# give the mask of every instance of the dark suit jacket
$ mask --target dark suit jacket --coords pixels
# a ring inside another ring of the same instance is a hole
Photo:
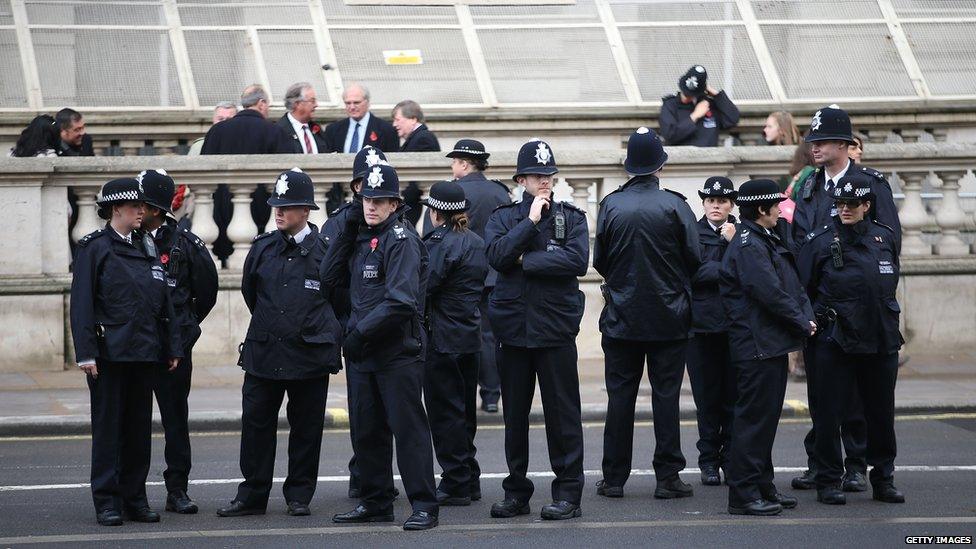
[[[424,124],[420,124],[405,140],[399,150],[402,152],[417,152],[432,151],[436,152],[441,150],[437,139],[434,133],[429,130]]]
[[[395,152],[399,150],[399,140],[393,125],[371,113],[366,129],[366,134],[363,141],[363,146],[371,145],[385,152]],[[327,150],[322,152],[335,152],[344,153],[344,143],[349,127],[349,118],[347,117],[330,124],[325,128],[325,138],[328,146]]]
[[[202,155],[221,154],[259,154],[292,153],[293,149],[288,137],[278,125],[268,121],[253,109],[244,109],[230,119],[218,123],[209,130],[205,138],[201,152]]]
[[[277,124],[285,133],[288,138],[288,142],[292,152],[297,153],[303,153],[304,151],[301,141],[302,137],[296,134],[287,114],[280,118]],[[308,125],[316,145],[319,153],[324,153],[329,152],[327,142],[325,136],[325,129],[313,120],[309,120]],[[319,127],[319,131],[315,132],[315,126]]]

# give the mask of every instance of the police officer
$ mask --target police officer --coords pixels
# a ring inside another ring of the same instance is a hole
[[[779,223],[779,202],[785,199],[775,181],[764,179],[743,182],[736,199],[741,221],[723,259],[720,288],[725,313],[729,318],[729,349],[736,375],[737,396],[733,414],[732,435],[728,459],[729,513],[744,515],[774,515],[797,504],[796,499],[778,492],[773,482],[772,448],[784,400],[788,373],[788,353],[803,347],[804,339],[816,331],[813,312],[798,277],[794,257],[786,234],[787,226]]]
[[[318,268],[326,252],[325,240],[318,238],[318,227],[308,222],[309,210],[318,208],[314,201],[312,179],[297,168],[279,174],[268,203],[274,210],[276,229],[256,237],[245,261],[242,282],[242,294],[252,316],[241,350],[240,364],[244,370],[240,466],[244,478],[232,503],[216,512],[221,517],[264,514],[273,482],[278,416],[284,395],[288,394],[287,415],[290,429],[288,448],[288,473],[283,489],[289,516],[310,515],[309,505],[316,487],[329,376],[340,369],[340,328],[331,305],[321,290]]]
[[[428,272],[428,254],[421,240],[402,220],[399,214],[402,204],[397,173],[388,163],[372,166],[364,180],[362,217],[352,208],[341,237],[331,244],[321,267],[323,284],[327,290],[341,285],[350,287],[351,310],[343,346],[347,364],[354,451],[360,472],[361,499],[354,511],[333,515],[333,521],[339,523],[390,522],[394,520],[392,503],[394,498],[392,467],[394,436],[396,440],[397,462],[413,513],[403,525],[404,530],[427,530],[438,525],[438,504],[435,492],[430,430],[422,399],[426,334],[422,325]]]
[[[178,368],[172,373],[158,371],[154,377],[154,390],[165,434],[165,458],[167,467],[163,474],[167,490],[166,510],[186,514],[196,513],[199,507],[187,496],[188,478],[191,467],[191,452],[188,425],[188,397],[191,386],[192,362],[192,349],[201,334],[200,324],[216,303],[218,280],[215,264],[203,241],[187,229],[179,229],[173,216],[172,203],[175,187],[173,179],[163,170],[145,170],[135,178],[143,185],[147,206],[141,228],[153,241],[166,274],[166,280],[171,292],[175,316],[171,321],[180,328],[183,347],[183,357]]]
[[[166,280],[166,274],[151,239],[143,239],[138,232],[145,212],[145,197],[142,185],[132,177],[109,181],[103,186],[97,201],[99,217],[108,221],[106,226],[79,239],[72,277],[70,317],[75,353],[80,369],[86,373],[91,399],[92,433],[91,489],[98,523],[107,526],[122,525],[124,512],[128,519],[138,522],[159,522],[160,516],[149,507],[146,490],[151,453],[152,379],[157,363],[164,362],[171,372],[177,369],[184,351]]]
[[[687,367],[697,412],[699,463],[702,485],[717,486],[721,484],[720,468],[727,468],[733,408],[735,401],[735,374],[730,361],[726,317],[723,310],[719,289],[719,282],[722,260],[729,242],[734,237],[736,218],[730,214],[737,194],[731,180],[725,177],[715,176],[707,179],[698,193],[702,200],[705,213],[697,225],[699,242],[702,253],[702,263],[692,279],[692,337],[689,342],[687,356]]]
[[[594,266],[606,281],[602,288],[605,302],[600,321],[604,354],[608,406],[604,436],[603,479],[597,483],[597,494],[609,497],[623,497],[623,487],[631,472],[635,404],[645,362],[652,390],[655,442],[653,464],[657,481],[655,498],[679,498],[693,495],[692,487],[681,481],[678,474],[687,465],[680,447],[679,420],[679,401],[688,338],[691,328],[691,279],[700,264],[700,253],[694,216],[683,195],[662,189],[657,175],[669,158],[654,130],[641,126],[629,138],[625,169],[632,179],[602,200],[597,223]]]
[[[480,467],[475,457],[474,439],[477,426],[477,384],[481,347],[480,313],[478,308],[487,271],[484,241],[468,228],[467,210],[471,207],[460,185],[452,180],[434,183],[425,202],[434,230],[423,237],[430,256],[430,272],[427,285],[427,323],[430,347],[427,352],[424,395],[436,455],[443,471],[437,491],[437,499],[441,505],[469,505],[472,500],[481,500]]]
[[[490,297],[489,315],[493,330],[499,343],[498,354],[505,426],[505,451],[509,474],[503,482],[506,499],[491,506],[491,517],[507,518],[530,513],[529,501],[534,490],[533,482],[527,478],[529,417],[537,377],[542,396],[550,461],[555,477],[552,483],[552,504],[542,507],[542,519],[567,519],[581,516],[580,501],[584,482],[582,425],[575,339],[584,310],[584,295],[579,291],[577,277],[584,275],[588,268],[589,240],[585,213],[569,204],[552,199],[553,175],[558,172],[552,149],[544,141],[533,139],[523,145],[519,151],[514,179],[525,191],[520,202],[499,207],[489,218],[486,229],[488,263],[499,272],[496,286]]]
[[[899,331],[899,307],[895,295],[899,274],[899,262],[893,229],[867,216],[876,198],[873,193],[875,177],[856,171],[839,179],[832,194],[839,214],[827,225],[817,230],[802,249],[799,257],[800,273],[817,315],[820,332],[814,340],[818,377],[814,387],[819,403],[815,439],[815,470],[818,501],[827,504],[843,504],[847,502],[841,484],[844,467],[837,431],[850,412],[850,393],[855,392],[863,403],[867,430],[867,460],[872,467],[870,478],[875,500],[891,503],[904,503],[904,496],[893,485],[896,444],[893,415],[899,350],[903,340]]]
[[[687,145],[705,147],[714,147],[718,145],[719,130],[731,128],[737,125],[739,120],[739,111],[723,90],[716,90],[707,84],[707,71],[700,65],[694,65],[678,80],[679,94],[664,97],[659,118],[661,135],[669,146]]]

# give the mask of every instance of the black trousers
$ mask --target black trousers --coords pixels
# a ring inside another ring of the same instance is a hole
[[[308,504],[312,499],[316,486],[329,380],[328,376],[297,380],[276,380],[263,378],[246,373],[242,390],[243,408],[240,460],[241,471],[245,480],[239,485],[236,499],[253,508],[266,508],[273,481],[277,436],[278,414],[285,394],[289,395],[286,410],[289,426],[288,458],[288,473],[282,490],[286,501]]]
[[[477,427],[477,384],[479,353],[461,354],[444,354],[429,350],[427,356],[424,384],[424,396],[435,453],[443,473],[437,490],[456,496],[463,497],[480,491],[480,467],[475,457],[476,451],[474,443]]]
[[[552,500],[557,501],[565,500],[575,504],[580,504],[584,484],[582,423],[576,345],[572,343],[561,347],[529,348],[500,345],[498,350],[505,431],[505,452],[509,473],[503,482],[505,497],[528,501],[534,492],[534,485],[527,475],[529,457],[529,416],[538,378],[544,413],[549,459],[555,478],[551,483]]]
[[[687,465],[680,446],[679,421],[679,400],[688,340],[647,342],[616,339],[603,335],[602,342],[605,358],[605,379],[608,396],[608,405],[604,436],[604,455],[602,465],[605,481],[612,486],[623,486],[630,476],[632,463],[635,404],[645,365],[652,390],[652,402],[655,443],[653,466],[658,480],[664,480],[678,474]]]
[[[727,463],[733,412],[735,401],[735,372],[730,359],[727,333],[714,333],[712,334],[698,334],[689,340],[687,352],[687,367],[696,408],[699,437],[697,445],[699,452],[698,466],[724,467]]]
[[[391,369],[372,372],[361,372],[354,366],[347,371],[347,382],[350,387],[350,404],[354,449],[360,474],[361,504],[371,510],[386,510],[393,506],[393,442],[395,437],[397,462],[407,497],[414,509],[437,513],[430,430],[422,399],[424,364],[419,362]]]
[[[788,373],[788,357],[784,355],[763,360],[735,362],[737,399],[734,410],[731,441],[728,466],[726,471],[729,488],[729,504],[739,506],[772,494],[776,491],[772,481],[774,476],[771,454],[785,396]]]
[[[191,469],[191,452],[188,422],[188,397],[191,387],[192,363],[191,352],[187,350],[177,369],[170,373],[164,365],[158,366],[154,380],[153,390],[160,413],[165,436],[165,447],[164,452],[166,468],[163,474],[167,490],[188,490],[188,476]]]
[[[483,402],[492,403],[497,403],[501,394],[499,371],[496,355],[497,344],[488,317],[488,300],[493,287],[486,287],[483,291],[479,307],[481,318],[482,348],[478,376],[480,388],[480,395]]]
[[[156,365],[152,363],[120,363],[97,360],[98,378],[86,376],[90,394],[92,433],[91,489],[96,512],[113,509],[122,511],[124,507],[137,508],[148,506],[146,491],[146,480],[150,469],[152,414],[152,379]]]
[[[840,436],[845,455],[844,466],[846,470],[859,472],[865,475],[867,470],[866,453],[867,428],[864,415],[863,406],[856,391],[851,391],[850,395],[849,412],[840,425]],[[808,469],[815,471],[816,426],[819,407],[819,399],[815,384],[821,377],[817,367],[816,344],[812,339],[803,352],[807,378],[807,390],[809,413],[813,424],[804,438],[804,447],[808,457]],[[819,334],[815,339],[820,339]]]
[[[898,354],[847,354],[828,338],[822,337],[815,342],[819,378],[816,384],[820,407],[816,424],[815,447],[816,481],[819,487],[838,484],[844,471],[840,442],[836,434],[844,418],[849,418],[852,392],[862,402],[866,426],[866,462],[872,466],[870,478],[873,485],[892,481],[897,450],[894,426],[894,404],[898,365]]]

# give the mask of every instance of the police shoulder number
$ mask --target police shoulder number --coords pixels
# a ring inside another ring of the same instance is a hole
[[[84,247],[92,241],[104,235],[106,230],[103,227],[102,229],[98,229],[88,234],[83,237],[78,241],[78,245]]]

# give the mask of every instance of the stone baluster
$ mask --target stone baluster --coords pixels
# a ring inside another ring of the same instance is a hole
[[[252,184],[238,183],[231,186],[233,210],[233,214],[227,229],[227,235],[233,246],[233,251],[227,260],[228,269],[241,270],[254,238],[258,234],[256,225],[252,217],[250,208],[251,200],[251,194],[254,188]]]
[[[964,227],[966,220],[966,215],[961,206],[959,198],[959,181],[966,173],[962,170],[938,171],[937,173],[942,182],[941,187],[943,197],[939,208],[935,216],[936,221],[941,231],[941,235],[935,246],[935,250],[938,255],[969,255],[969,246],[961,237],[961,231]]]
[[[77,218],[75,226],[72,231],[71,236],[75,242],[86,235],[98,229],[104,225],[105,221],[101,220],[97,215],[97,207],[94,201],[101,187],[75,187],[74,191],[77,196]]]
[[[326,202],[326,195],[328,190],[331,189],[331,183],[316,183],[314,193],[314,201],[318,206],[320,210],[311,210],[309,216],[309,222],[314,224],[321,230],[327,220],[328,212]]]
[[[192,231],[202,240],[206,243],[208,250],[219,267],[219,261],[213,256],[212,246],[219,234],[219,229],[214,220],[214,205],[213,194],[216,189],[215,185],[194,184],[191,188],[193,196]]]
[[[931,246],[922,239],[922,230],[928,221],[928,216],[921,198],[921,188],[923,180],[928,176],[928,172],[899,172],[898,174],[905,197],[899,215],[903,233],[902,244],[902,255],[929,255],[933,252]]]

